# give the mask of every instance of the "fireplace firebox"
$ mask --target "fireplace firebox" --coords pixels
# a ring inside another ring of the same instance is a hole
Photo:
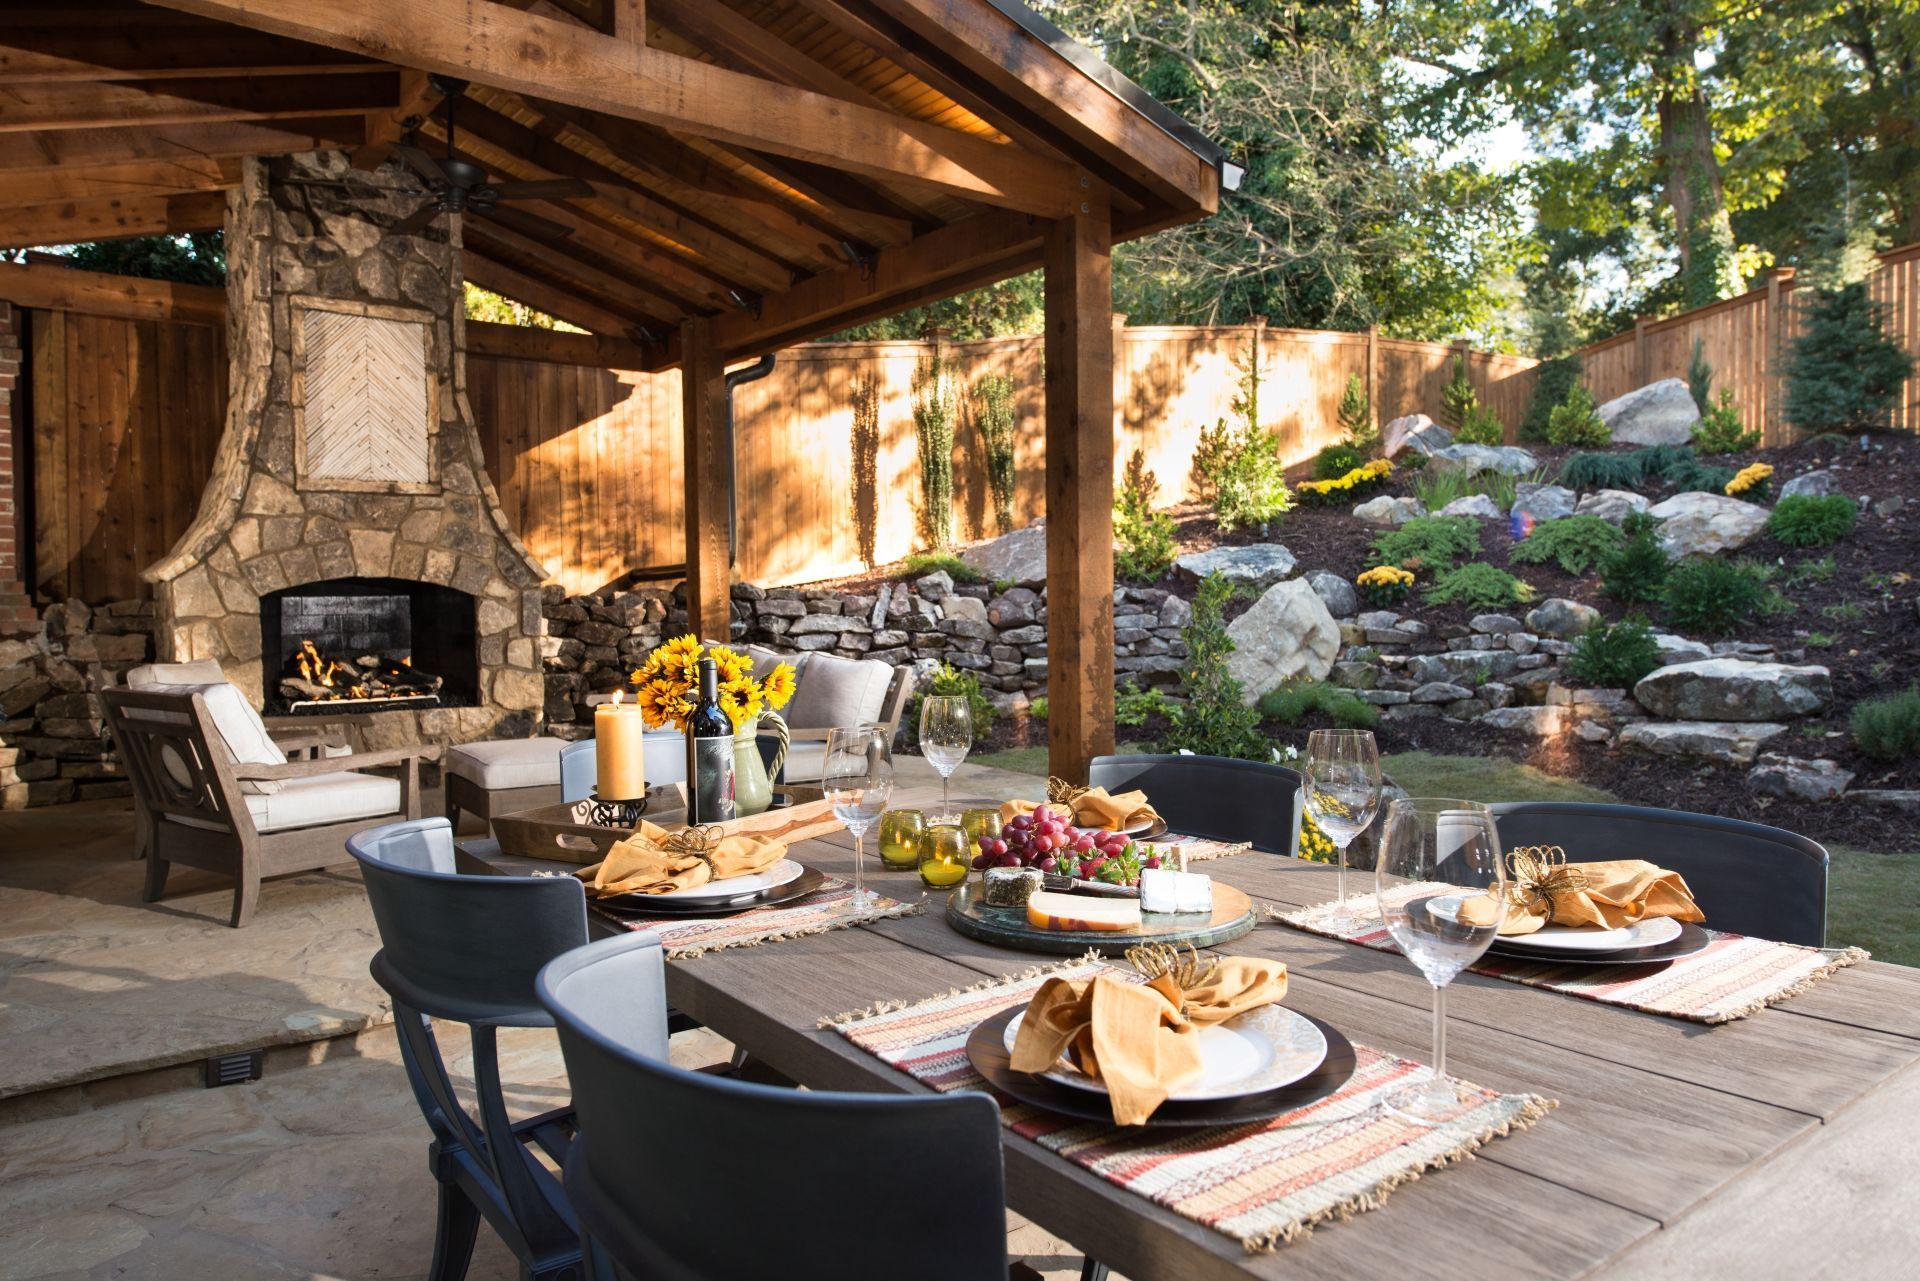
[[[390,578],[344,578],[312,582],[261,597],[263,693],[270,712],[313,714],[471,706],[477,703],[479,671],[474,597],[448,586]]]

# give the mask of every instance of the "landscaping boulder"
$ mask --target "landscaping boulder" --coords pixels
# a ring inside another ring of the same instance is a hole
[[[1616,743],[1621,747],[1661,755],[1726,764],[1751,765],[1763,744],[1787,731],[1784,723],[1676,721],[1640,721],[1624,726],[1619,733]]]
[[[1524,706],[1499,708],[1485,712],[1476,718],[1477,723],[1500,729],[1522,732],[1540,738],[1554,737],[1562,732],[1569,715],[1569,709],[1563,706]]]
[[[1801,759],[1770,752],[1762,755],[1746,779],[1747,790],[1755,794],[1793,800],[1820,801],[1835,799],[1843,795],[1855,776],[1830,759]]]
[[[1513,515],[1530,517],[1537,522],[1564,518],[1575,514],[1576,492],[1558,485],[1522,482],[1516,486],[1516,495],[1512,510]]]
[[[1346,578],[1330,571],[1316,570],[1305,575],[1305,579],[1326,606],[1330,614],[1337,619],[1354,617],[1359,605],[1356,589]]]
[[[1920,789],[1860,789],[1849,794],[1849,800],[1859,800],[1920,815]]]
[[[1383,495],[1356,505],[1351,512],[1355,517],[1370,524],[1399,526],[1414,518],[1427,515],[1426,507],[1416,498],[1411,497]]]
[[[1223,546],[1178,557],[1174,567],[1183,576],[1199,582],[1216,572],[1237,585],[1256,588],[1264,588],[1292,575],[1298,560],[1285,546],[1278,544],[1257,544],[1245,546]]]
[[[1485,519],[1502,519],[1505,514],[1499,506],[1490,496],[1483,494],[1474,494],[1456,499],[1446,505],[1438,514],[1445,516],[1464,516]]]
[[[1664,666],[1680,664],[1711,657],[1713,652],[1707,644],[1669,633],[1653,632],[1652,638],[1658,649],[1659,662]]]
[[[1381,438],[1383,456],[1390,459],[1409,449],[1423,455],[1429,455],[1454,443],[1453,433],[1424,414],[1415,413],[1394,419],[1383,426]]]
[[[1422,685],[1411,692],[1411,700],[1415,703],[1451,703],[1471,697],[1472,693],[1470,689],[1450,682],[1434,681]]]
[[[1006,581],[1020,586],[1037,587],[1045,584],[1047,575],[1046,532],[1044,525],[1032,525],[966,548],[960,554],[963,561],[991,581]]]
[[[1670,378],[1647,385],[1600,405],[1596,412],[1611,430],[1613,443],[1639,445],[1686,444],[1691,438],[1693,429],[1699,418],[1699,410],[1685,380]]]
[[[954,581],[946,571],[935,571],[916,580],[912,585],[920,598],[926,601],[937,603],[946,599],[954,590]]]
[[[1647,512],[1650,506],[1650,500],[1642,495],[1626,490],[1604,489],[1582,496],[1578,501],[1574,514],[1596,516],[1615,525],[1622,525],[1630,514]]]
[[[1510,615],[1494,613],[1477,614],[1470,620],[1469,625],[1472,631],[1484,635],[1496,636],[1523,631],[1524,625],[1521,620]]]
[[[1229,673],[1242,685],[1244,696],[1249,705],[1287,680],[1297,678],[1319,680],[1326,679],[1340,650],[1340,629],[1320,597],[1305,580],[1292,579],[1270,586],[1248,611],[1232,622],[1227,629],[1236,649],[1227,658]]]
[[[1590,606],[1564,598],[1548,598],[1528,613],[1524,622],[1528,631],[1546,636],[1565,637],[1578,635],[1601,621],[1601,612]]]
[[[1758,722],[1805,715],[1825,708],[1831,697],[1831,678],[1827,667],[1754,662],[1730,657],[1717,657],[1662,667],[1644,677],[1634,688],[1635,699],[1653,714],[1682,719]]]
[[[1843,493],[1842,484],[1833,469],[1819,469],[1791,478],[1779,490],[1780,497],[1799,496],[1825,496]]]
[[[1662,522],[1659,532],[1660,543],[1670,556],[1710,555],[1741,548],[1757,538],[1767,523],[1768,512],[1765,507],[1722,495],[1695,492],[1675,495],[1649,509],[1649,514]]]
[[[1527,475],[1537,470],[1540,464],[1532,453],[1516,446],[1489,446],[1473,444],[1455,444],[1433,451],[1431,458],[1435,467],[1443,469],[1462,469],[1476,474],[1489,471],[1511,476]]]

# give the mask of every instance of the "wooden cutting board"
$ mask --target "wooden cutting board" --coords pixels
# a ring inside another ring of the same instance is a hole
[[[492,825],[502,853],[526,858],[591,863],[601,858],[610,847],[631,834],[630,829],[600,826],[586,821],[587,804],[545,806],[495,817]],[[794,804],[718,825],[726,833],[749,833],[791,844],[845,830],[818,788],[797,786],[781,790],[794,799]],[[650,804],[671,804],[671,809],[651,808],[645,818],[668,830],[685,826],[683,795],[677,786],[650,794]]]

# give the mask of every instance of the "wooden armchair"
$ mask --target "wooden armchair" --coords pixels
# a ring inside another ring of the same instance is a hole
[[[174,861],[235,878],[231,926],[244,925],[255,907],[262,878],[349,863],[344,844],[348,835],[376,824],[419,817],[418,760],[436,755],[438,748],[412,747],[289,762],[234,686],[211,686],[167,691],[106,690],[102,696],[109,728],[134,790],[147,871],[144,899],[157,902]],[[361,772],[371,769],[397,770],[397,779]]]
[[[834,727],[877,723],[896,733],[912,688],[912,669],[906,665],[892,666],[872,659],[852,660],[816,653],[801,656],[794,696],[783,713],[789,728],[789,742],[781,777],[786,782],[817,782],[821,776],[828,733]],[[796,659],[749,647],[758,672],[762,664]],[[771,759],[770,734],[761,735],[762,754]]]

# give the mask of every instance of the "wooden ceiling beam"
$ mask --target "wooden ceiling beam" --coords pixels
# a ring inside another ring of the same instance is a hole
[[[652,244],[568,201],[549,201],[529,205],[529,211],[567,228],[570,242],[619,264],[622,270],[644,280],[651,289],[675,300],[683,310],[719,310],[732,305],[725,284],[688,269],[682,261],[660,251]]]
[[[10,199],[0,209],[0,243],[12,247],[63,245],[127,237],[207,231],[223,227],[227,202],[223,192],[209,191],[174,195],[118,197],[33,204],[13,204]]]
[[[366,119],[365,143],[353,152],[350,159],[354,167],[370,172],[376,169],[391,155],[393,146],[427,117],[444,101],[443,96],[431,87],[426,73],[412,68],[400,68],[397,100],[392,108],[369,113]]]
[[[196,123],[358,114],[396,104],[398,79],[391,69],[334,76],[228,77],[147,81],[34,83],[0,88],[0,132]]]
[[[220,327],[225,324],[226,298],[225,289],[76,270],[58,265],[0,263],[0,297],[24,307],[72,311],[142,320],[169,320]]]
[[[289,119],[268,124],[239,122],[58,131],[0,133],[0,174],[55,172],[71,167],[100,167],[123,164],[149,166],[158,174],[170,168],[190,170],[209,161],[257,155],[282,154],[360,144],[364,136],[364,120],[355,116],[318,119]]]
[[[596,259],[586,247],[572,244],[569,237],[544,238],[490,217],[473,215],[463,222],[463,238],[468,244],[485,252],[491,245],[523,259],[552,264],[557,273],[590,289],[599,297],[628,300],[651,318],[676,324],[689,310],[676,299],[654,289],[651,283],[636,277],[608,259]],[[531,217],[545,216],[527,209]],[[515,211],[508,205],[509,217]]]
[[[468,247],[461,253],[462,273],[467,281],[594,333],[632,340],[646,318],[622,314],[596,300],[585,298],[537,278],[516,266],[498,262]],[[5,296],[4,288],[0,286],[0,296]]]
[[[235,158],[210,159],[198,157],[157,163],[139,162],[99,166],[77,166],[9,174],[0,186],[0,203],[11,205],[43,204],[66,200],[163,196],[191,192],[215,191],[240,185],[240,160]]]
[[[380,64],[360,56],[276,36],[183,18],[177,14],[153,11],[83,17],[70,13],[55,17],[14,9],[0,9],[0,86],[59,81],[106,81],[247,76],[348,74],[380,69]]]
[[[1080,176],[1072,167],[1022,149],[703,63],[503,5],[460,0],[412,0],[405,7],[369,0],[155,0],[161,6],[427,69],[729,143],[735,143],[1043,216],[1058,217],[1079,206]]]
[[[581,366],[588,368],[637,371],[643,369],[657,354],[641,344],[605,335],[469,320],[464,324],[469,355]]]

